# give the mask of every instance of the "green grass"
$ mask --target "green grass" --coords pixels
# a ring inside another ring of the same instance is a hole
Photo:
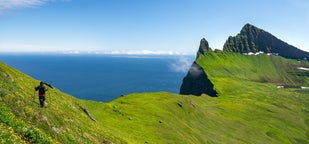
[[[219,97],[215,98],[204,95],[200,96],[186,96],[164,92],[148,93],[134,93],[107,103],[84,100],[79,100],[56,89],[49,89],[47,97],[48,108],[40,109],[33,88],[40,82],[0,62],[0,95],[1,99],[0,106],[0,143],[7,143],[101,143],[232,143],[309,143],[309,91],[300,89],[276,89],[277,85],[309,86],[308,76],[301,76],[297,73],[307,73],[304,71],[295,69],[300,66],[309,67],[308,62],[299,62],[275,56],[260,55],[256,56],[244,56],[240,54],[220,52],[210,52],[199,56],[197,63],[202,66],[219,93]],[[97,122],[92,121],[82,110],[79,105],[87,109]]]
[[[2,63],[0,63],[0,89],[1,87],[0,95],[1,97],[0,102],[1,106],[0,121],[2,127],[12,128],[17,137],[18,138],[28,143],[85,143],[91,143],[114,142],[120,143],[125,142],[108,132],[101,127],[98,127],[96,123],[89,119],[79,106],[82,101],[73,97],[63,93],[57,89],[48,89],[46,102],[47,104],[47,108],[40,108],[37,96],[37,92],[34,91],[34,87],[40,82]],[[11,131],[2,130],[0,135],[5,135]],[[4,137],[2,140],[6,140]]]
[[[209,52],[204,55],[200,55],[197,61],[198,64],[202,66],[209,77],[214,84],[215,82],[215,88],[222,94],[226,93],[229,94],[245,93],[247,91],[254,91],[255,88],[259,90],[259,85],[263,84],[270,85],[278,85],[309,86],[309,77],[301,77],[289,74],[295,72],[300,72],[305,73],[305,70],[297,70],[297,68],[302,66],[309,67],[308,62],[298,62],[295,60],[289,60],[281,57],[275,56],[268,56],[264,54],[256,56],[247,56],[240,54],[236,53],[218,52]]]

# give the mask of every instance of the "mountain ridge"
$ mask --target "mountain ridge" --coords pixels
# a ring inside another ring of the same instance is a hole
[[[244,25],[239,34],[234,37],[230,36],[224,45],[223,52],[231,52],[244,54],[251,55],[250,53],[261,54],[266,53],[269,55],[271,54],[283,56],[283,57],[301,60],[307,60],[307,56],[309,59],[309,53],[301,50],[282,41],[266,31],[248,23]],[[207,71],[203,71],[203,68],[196,62],[199,56],[205,55],[212,52],[212,50],[209,45],[207,40],[205,38],[201,38],[200,45],[197,54],[196,59],[191,66],[187,74],[183,79],[182,84],[180,88],[180,94],[186,94],[184,95],[192,94],[198,96],[202,94],[202,93],[207,94],[211,96],[217,96],[217,91],[216,91],[212,82],[208,77]],[[197,69],[202,69],[203,72],[197,73],[193,71]],[[218,49],[214,51],[219,52]]]
[[[289,44],[281,40],[274,36],[270,33],[266,31],[248,23],[248,24],[244,25],[240,32],[235,36],[229,36],[229,37],[224,44],[223,49],[223,51],[228,51],[232,52],[245,53],[253,52],[253,53],[257,52],[262,51],[266,53],[275,53],[286,58],[299,59],[305,59],[309,58],[309,52],[304,51]]]

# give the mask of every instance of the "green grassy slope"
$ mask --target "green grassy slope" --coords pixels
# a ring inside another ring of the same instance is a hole
[[[210,52],[203,55],[199,55],[197,63],[202,66],[204,70],[215,85],[215,89],[217,89],[222,95],[226,94],[231,95],[231,94],[235,95],[240,94],[249,93],[253,91],[265,91],[269,90],[272,91],[272,89],[261,89],[259,85],[268,85],[272,88],[278,85],[301,86],[309,86],[309,78],[308,71],[296,69],[299,67],[309,67],[309,63],[304,61],[300,62],[294,60],[290,60],[277,56],[269,56],[265,54],[254,56],[248,56],[236,53],[220,52]],[[307,76],[297,76],[302,74]]]
[[[122,143],[123,141],[109,133],[100,127],[87,116],[80,107],[82,101],[61,92],[57,89],[48,89],[47,96],[47,108],[40,108],[37,96],[37,92],[34,91],[34,87],[40,82],[2,63],[0,63],[0,89],[1,87],[0,96],[0,125],[1,129],[0,134],[0,143],[8,143],[15,142],[19,143],[23,142],[30,143],[89,143],[116,142]]]
[[[0,140],[6,142],[15,141],[20,142],[37,141],[41,142],[78,143],[100,143],[104,142],[125,143],[272,143],[309,143],[309,90],[293,88],[289,89],[276,89],[277,85],[309,86],[308,77],[299,76],[307,72],[303,70],[297,70],[297,66],[309,67],[308,62],[299,62],[278,57],[262,55],[258,56],[244,56],[240,54],[217,52],[210,52],[199,56],[197,63],[201,65],[214,84],[220,96],[215,98],[204,95],[199,97],[174,94],[164,92],[150,93],[136,93],[121,97],[109,103],[79,100],[71,96],[62,93],[57,89],[49,91],[48,108],[43,109],[39,108],[38,103],[33,97],[33,88],[38,82],[25,75],[2,64],[0,69],[1,87],[0,136]],[[77,105],[83,105],[98,122],[93,122]]]
[[[201,55],[197,61],[204,69],[214,83],[216,88],[220,93],[220,97],[216,98],[212,98],[204,95],[200,97],[190,96],[183,96],[175,94],[165,93],[152,93],[132,94],[128,96],[122,97],[101,107],[90,101],[86,101],[85,103],[98,119],[100,124],[107,127],[112,130],[124,139],[130,142],[145,143],[143,142],[166,143],[308,143],[309,135],[309,91],[300,89],[277,89],[276,85],[299,85],[308,86],[308,77],[298,77],[287,72],[297,72],[296,67],[301,66],[308,67],[308,63],[298,63],[297,61],[289,60],[283,58],[263,55],[250,57],[239,54],[219,52],[211,52],[204,55]]]

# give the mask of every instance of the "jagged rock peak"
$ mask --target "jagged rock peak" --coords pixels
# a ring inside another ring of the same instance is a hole
[[[212,51],[212,50],[209,46],[208,41],[204,38],[202,38],[200,42],[200,44],[198,52],[201,52],[199,53],[203,54],[208,51]]]
[[[226,42],[225,43],[223,49],[223,51],[235,52],[240,53],[248,53],[253,52],[253,53],[262,51],[262,52],[279,55],[286,58],[299,59],[305,59],[309,57],[309,52],[304,51],[297,48],[279,39],[270,33],[264,30],[254,26],[250,24],[245,24],[247,25],[244,25],[240,32],[240,33],[235,36],[230,36]]]
[[[245,24],[241,30],[241,32],[245,31],[256,30],[263,30],[255,26],[248,23],[246,24]]]

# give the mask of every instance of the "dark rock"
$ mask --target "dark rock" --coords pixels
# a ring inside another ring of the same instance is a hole
[[[187,95],[194,95],[199,96],[202,94],[206,94],[210,96],[215,97],[217,96],[217,92],[214,90],[214,86],[210,80],[208,78],[202,67],[200,66],[195,62],[194,62],[191,67],[188,73],[184,79],[182,85],[181,84],[180,94]]]
[[[265,31],[250,24],[246,24],[242,29],[238,35],[234,36],[230,36],[224,45],[223,50],[226,51],[242,53],[257,52],[262,51],[266,53],[272,53],[277,55],[278,54],[286,58],[300,59],[304,59],[309,57],[309,52],[306,52],[299,49],[277,38],[268,32]]]
[[[208,41],[204,38],[202,38],[200,42],[200,44],[198,52],[202,53],[200,54],[206,54],[204,53],[208,51],[212,51],[212,50],[209,46]]]
[[[178,106],[182,108],[183,107],[182,104],[178,103],[177,104]]]

